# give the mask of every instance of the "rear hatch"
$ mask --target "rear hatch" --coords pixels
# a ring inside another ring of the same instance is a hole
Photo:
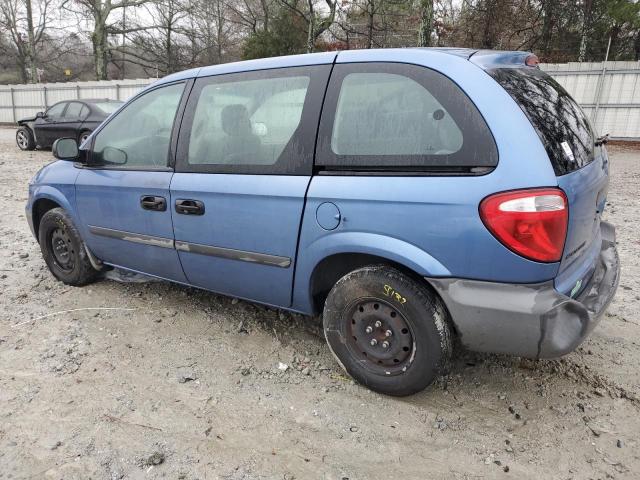
[[[608,185],[608,159],[605,146],[596,146],[594,132],[586,115],[569,94],[552,78],[537,68],[523,66],[519,68],[493,68],[487,72],[510,94],[529,119],[545,147],[550,162],[556,174],[559,187],[566,193],[569,205],[569,222],[566,241],[558,275],[555,280],[556,289],[564,294],[575,297],[584,288],[595,269],[601,245],[600,223],[602,211],[605,205]]]

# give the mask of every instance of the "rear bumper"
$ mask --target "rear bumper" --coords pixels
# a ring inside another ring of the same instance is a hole
[[[587,284],[576,298],[571,298],[557,291],[552,281],[535,284],[506,284],[471,280],[430,278],[426,279],[440,294],[450,313],[463,345],[471,350],[515,355],[532,358],[550,358],[562,356],[576,349],[596,326],[617,290],[620,272],[619,260],[615,244],[615,229],[610,223],[601,222],[602,244],[595,271]]]

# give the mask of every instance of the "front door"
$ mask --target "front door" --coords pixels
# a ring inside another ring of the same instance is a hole
[[[171,185],[171,200],[176,248],[189,283],[214,291],[279,306],[290,306],[293,275],[300,224],[306,191],[312,172],[314,142],[322,99],[330,69],[329,64],[205,77],[197,80],[189,99],[179,139],[176,169]]]
[[[42,147],[49,147],[59,136],[59,132],[58,130],[62,121],[65,110],[69,102],[60,102],[50,107],[45,113],[45,115],[36,119],[34,126],[35,133],[37,144]]]
[[[64,137],[77,139],[80,127],[83,121],[83,115],[85,118],[88,113],[88,108],[81,103],[72,101],[68,105],[61,120],[58,123],[56,127],[56,138],[62,138]]]
[[[76,181],[76,202],[83,230],[83,237],[94,254],[108,264],[180,282],[186,282],[174,245],[169,188],[173,172],[168,163],[174,120],[186,84],[182,82],[156,88],[139,95],[96,133],[88,166],[81,170]]]

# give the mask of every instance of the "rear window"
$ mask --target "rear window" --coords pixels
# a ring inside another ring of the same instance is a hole
[[[420,171],[485,173],[497,165],[498,157],[493,136],[477,108],[457,85],[444,75],[424,67],[397,63],[356,63],[338,65],[334,67],[326,97],[320,128],[316,165],[325,170],[398,171],[403,172]]]
[[[590,163],[594,158],[594,135],[589,121],[581,108],[559,83],[542,71],[532,68],[501,68],[488,71],[490,75],[505,89],[518,104],[530,121],[542,141],[557,176],[565,175],[581,168]]]

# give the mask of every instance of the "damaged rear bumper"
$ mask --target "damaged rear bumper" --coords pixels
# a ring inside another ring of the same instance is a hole
[[[475,351],[509,354],[532,358],[551,358],[564,355],[576,349],[596,326],[617,290],[620,273],[619,260],[615,244],[615,229],[610,223],[601,222],[602,245],[595,271],[587,284],[576,298],[571,298],[557,291],[552,281],[535,284],[506,284],[460,279],[426,278],[428,282],[439,292],[449,311],[463,346]]]

